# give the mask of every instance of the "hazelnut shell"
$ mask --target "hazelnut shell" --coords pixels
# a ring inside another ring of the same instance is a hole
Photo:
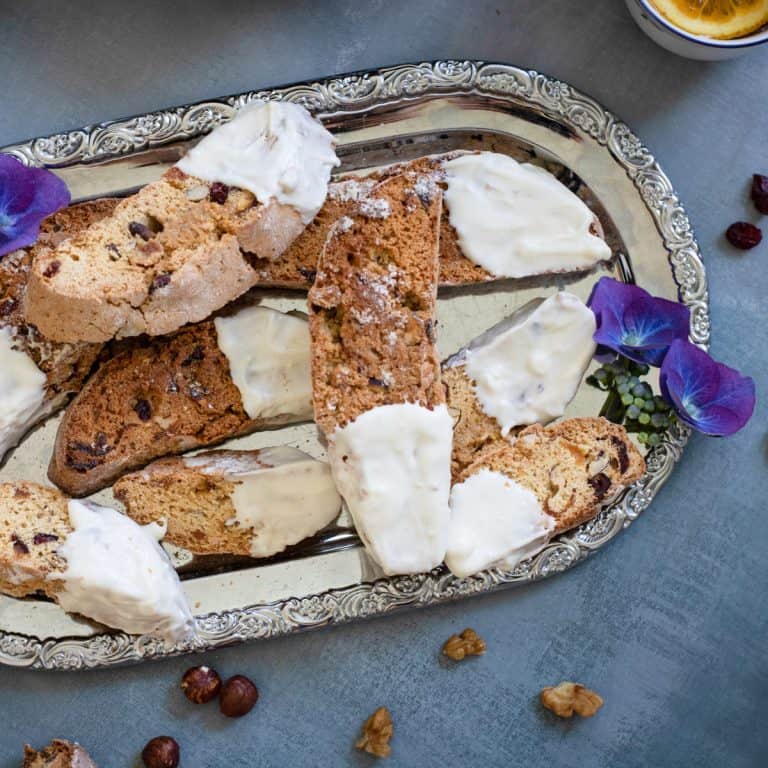
[[[240,717],[251,711],[259,697],[258,689],[246,676],[236,675],[227,680],[222,686],[220,696],[220,710],[226,717]]]

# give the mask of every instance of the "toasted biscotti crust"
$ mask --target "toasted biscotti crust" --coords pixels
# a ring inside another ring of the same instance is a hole
[[[119,201],[111,198],[74,205],[56,212],[42,222],[39,238],[35,245],[9,254],[0,261],[0,328],[10,326],[16,348],[25,351],[47,378],[46,400],[48,404],[47,413],[51,413],[61,407],[71,395],[79,390],[103,349],[101,344],[55,342],[45,337],[23,314],[23,305],[32,264],[39,253],[44,252],[81,232],[91,225],[109,216]]]
[[[645,462],[623,427],[598,417],[568,419],[548,426],[534,425],[521,431],[512,445],[505,441],[494,451],[487,451],[460,474],[457,481],[461,482],[482,469],[501,472],[535,493],[545,512],[555,518],[555,533],[565,531],[591,519],[599,510],[601,501],[640,478],[645,470]]]
[[[303,420],[295,414],[279,414],[268,419],[253,420],[245,413],[240,392],[231,379],[229,361],[219,347],[214,321],[207,321],[183,329],[168,337],[144,339],[118,354],[101,366],[70,405],[60,423],[48,472],[50,480],[73,496],[84,496],[109,485],[120,475],[139,468],[160,457],[210,445],[263,428],[274,427]]]
[[[142,334],[157,335],[169,333],[188,323],[202,320],[258,283],[258,278],[245,253],[266,259],[276,258],[304,228],[297,212],[277,203],[261,206],[247,190],[224,188],[223,193],[173,167],[162,178],[117,204],[111,216],[53,248],[40,251],[33,265],[25,301],[25,315],[47,337],[55,340],[103,342],[111,339]]]
[[[380,405],[409,402],[431,407],[444,402],[435,343],[435,310],[438,264],[439,230],[442,194],[436,186],[420,197],[410,176],[397,174],[381,182],[359,201],[354,215],[342,217],[331,230],[322,253],[315,282],[309,293],[310,327],[312,350],[313,400],[316,423],[326,435],[357,418],[362,413]]]
[[[64,570],[67,564],[55,551],[71,531],[66,497],[57,490],[26,482],[0,483],[0,592],[13,596],[20,597],[39,592],[53,598],[61,588],[63,583],[55,578],[56,574]]]

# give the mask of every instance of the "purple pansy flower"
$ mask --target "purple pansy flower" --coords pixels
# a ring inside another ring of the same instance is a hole
[[[675,339],[688,339],[690,315],[688,308],[683,304],[652,296],[640,287],[618,281],[604,276],[595,285],[587,303],[595,315],[597,327],[594,337],[596,343],[636,362],[660,366],[668,348]]]
[[[10,155],[0,154],[0,257],[20,248],[33,244],[38,237],[40,224],[44,218],[69,204],[70,194],[65,183],[48,170],[28,167]]]
[[[695,429],[708,435],[719,436],[730,435],[742,428],[752,415],[755,405],[755,386],[752,378],[742,376],[738,371],[715,361],[705,352],[686,340],[676,340],[671,344],[662,364],[660,374],[660,383],[663,396],[674,408],[681,420]]]

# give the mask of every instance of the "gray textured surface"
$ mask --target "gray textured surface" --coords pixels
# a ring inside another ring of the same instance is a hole
[[[134,3],[80,2],[54,14],[54,2],[0,2],[0,145],[57,130],[197,99],[367,67],[443,56],[506,60],[559,76],[602,101],[630,124],[659,157],[691,214],[707,263],[711,287],[714,354],[756,377],[760,402],[749,428],[731,440],[694,438],[672,480],[633,529],[575,571],[530,588],[421,612],[211,654],[206,660],[225,674],[247,673],[260,685],[262,699],[250,717],[226,722],[212,705],[194,708],[175,687],[189,660],[176,660],[115,671],[80,674],[46,674],[0,669],[0,767],[17,765],[23,741],[41,745],[56,735],[80,739],[103,767],[133,766],[143,742],[160,732],[174,735],[182,743],[183,767],[373,765],[351,747],[361,721],[378,704],[388,704],[396,721],[393,766],[700,766],[750,768],[768,764],[768,731],[760,704],[768,685],[768,535],[764,510],[768,489],[768,410],[760,397],[767,388],[768,245],[740,255],[726,246],[721,233],[733,219],[756,219],[746,191],[750,173],[768,169],[764,135],[768,112],[768,50],[735,62],[709,65],[681,60],[657,48],[636,29],[619,0],[489,2],[196,2]],[[606,698],[597,718],[564,724],[540,710],[535,699],[540,686],[567,678],[586,682]],[[488,640],[487,656],[449,669],[436,654],[446,636],[470,624]]]

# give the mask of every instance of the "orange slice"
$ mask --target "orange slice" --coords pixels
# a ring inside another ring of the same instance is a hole
[[[691,34],[720,39],[731,39],[746,36],[768,23],[768,0],[650,0],[662,15],[674,25]]]

